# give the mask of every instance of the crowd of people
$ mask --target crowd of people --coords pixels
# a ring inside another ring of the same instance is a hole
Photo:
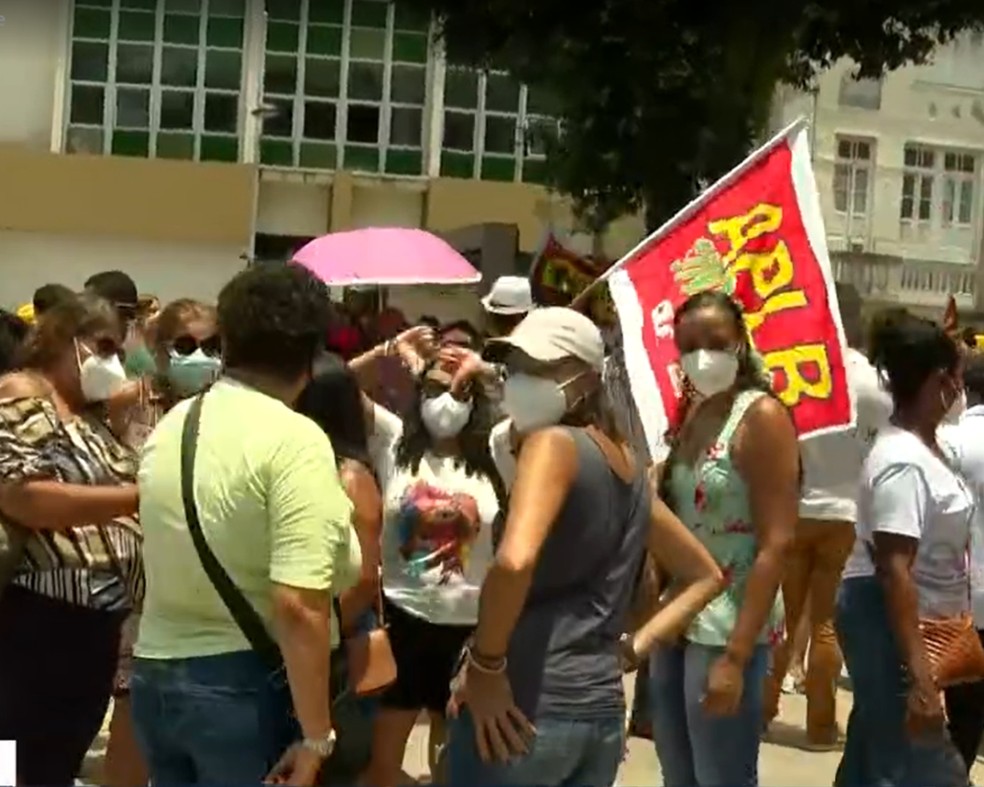
[[[536,306],[524,277],[503,277],[484,300],[485,324],[407,318],[362,290],[333,305],[323,284],[300,266],[250,266],[225,285],[215,305],[185,298],[162,305],[119,270],[97,273],[78,292],[56,283],[39,289],[30,307],[0,317],[0,739],[17,740],[19,785],[71,784],[114,701],[103,785],[244,783],[401,785],[408,737],[423,713],[429,718],[431,779],[446,784],[612,785],[626,750],[625,672],[638,672],[631,731],[652,737],[667,787],[756,785],[761,738],[777,715],[788,667],[804,650],[808,748],[843,748],[837,785],[965,785],[984,729],[984,385],[984,362],[935,323],[895,309],[864,324],[857,294],[839,289],[849,382],[858,408],[855,428],[801,441],[746,330],[741,307],[722,291],[698,292],[676,310],[674,332],[685,382],[678,421],[665,436],[669,455],[654,462],[630,394],[616,323],[607,309]],[[836,689],[844,657],[855,697],[846,732],[836,723]]]

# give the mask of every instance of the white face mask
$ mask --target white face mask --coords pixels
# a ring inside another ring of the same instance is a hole
[[[699,394],[705,397],[710,397],[728,390],[734,385],[738,369],[738,358],[734,352],[721,350],[705,350],[701,349],[683,355],[680,359],[681,368]]]
[[[522,434],[558,424],[565,414],[568,406],[564,390],[558,383],[552,380],[523,373],[510,373],[505,382],[503,394],[503,406],[517,431]]]
[[[461,401],[457,399],[448,391],[436,397],[424,399],[421,403],[420,410],[422,420],[429,433],[437,439],[447,439],[457,436],[467,424],[471,416],[473,408],[473,401]]]
[[[83,396],[87,402],[102,402],[107,400],[120,389],[127,379],[123,365],[118,356],[101,357],[92,353],[82,361],[82,354],[77,341],[76,350],[79,369],[80,385]]]

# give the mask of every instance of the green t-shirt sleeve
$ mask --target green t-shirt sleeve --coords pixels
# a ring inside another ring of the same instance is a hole
[[[346,561],[350,553],[350,539],[354,537],[351,521],[352,506],[340,482],[330,441],[314,423],[303,419],[287,432],[269,464],[270,480],[268,503],[271,554],[270,578],[274,583],[306,589],[324,590],[332,587],[337,574],[346,575],[348,567],[338,565],[339,561]]]

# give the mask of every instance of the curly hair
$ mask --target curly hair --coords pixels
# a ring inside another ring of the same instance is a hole
[[[218,321],[226,367],[258,371],[290,381],[309,371],[313,360],[324,344],[331,318],[332,308],[326,286],[304,267],[290,264],[285,266],[263,265],[252,266],[238,273],[220,292],[218,300]]]
[[[183,298],[168,303],[160,312],[157,318],[153,335],[153,343],[156,348],[164,348],[177,337],[178,333],[189,320],[202,319],[214,320],[216,316],[216,307],[188,298]]]
[[[473,387],[473,405],[470,418],[459,436],[460,455],[455,458],[455,466],[464,469],[467,475],[485,477],[492,484],[501,507],[505,508],[506,496],[505,486],[492,457],[489,445],[490,432],[497,421],[492,403],[482,386],[477,384]],[[395,462],[397,467],[417,473],[423,456],[432,448],[432,437],[423,422],[420,412],[420,404],[423,398],[423,383],[427,373],[438,364],[432,360],[415,380],[415,395],[412,403],[402,415],[403,430],[395,451]]]

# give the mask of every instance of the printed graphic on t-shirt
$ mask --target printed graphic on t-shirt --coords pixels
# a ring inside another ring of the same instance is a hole
[[[401,499],[397,523],[399,538],[399,553],[406,562],[406,572],[430,584],[447,585],[463,582],[471,547],[482,530],[478,504],[473,496],[463,493],[451,493],[438,489],[424,481],[418,481],[406,489]]]

